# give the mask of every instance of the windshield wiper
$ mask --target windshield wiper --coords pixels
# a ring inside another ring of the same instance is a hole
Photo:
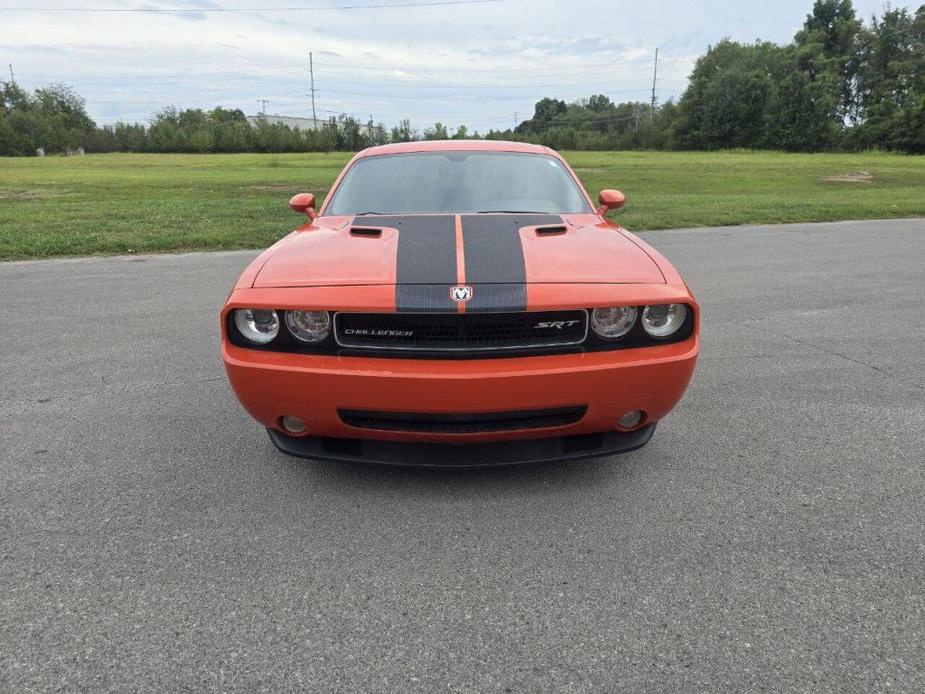
[[[525,210],[485,210],[476,212],[476,214],[544,214],[544,213],[535,211]]]
[[[354,216],[358,216],[379,215],[384,215],[389,213],[385,213],[377,211],[365,211],[367,212],[362,212],[354,213]]]

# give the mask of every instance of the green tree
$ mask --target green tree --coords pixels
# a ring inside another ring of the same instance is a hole
[[[925,21],[925,4],[913,15],[903,8],[886,10],[879,20],[875,18],[870,28],[863,32],[861,39],[859,81],[859,97],[860,123],[851,136],[852,142],[859,147],[881,146],[887,148],[922,153],[925,149],[925,131],[922,124],[925,119]]]
[[[8,113],[13,110],[27,110],[31,108],[32,104],[27,93],[22,90],[15,82],[4,82],[0,81],[0,112]]]
[[[444,124],[438,122],[431,128],[425,128],[424,133],[424,140],[446,140],[450,139],[448,130]]]
[[[855,117],[855,83],[859,67],[857,44],[863,25],[857,17],[851,0],[815,0],[812,12],[807,16],[803,28],[795,37],[794,45],[797,68],[807,74],[808,82],[820,81],[819,85],[810,92],[831,101],[832,97],[823,95],[830,90],[836,94],[837,110],[831,117],[845,119]]]
[[[50,117],[54,117],[60,126],[69,130],[86,131],[94,128],[95,124],[87,114],[85,108],[85,100],[81,97],[71,88],[65,85],[58,84],[43,88],[36,89],[34,99],[36,108]]]
[[[15,155],[30,155],[40,148],[51,154],[79,147],[87,135],[93,132],[95,125],[86,112],[84,100],[71,89],[63,85],[53,85],[35,90],[31,96],[14,83],[3,83],[0,87],[0,116],[3,120],[2,133],[0,137],[0,154]]]
[[[805,72],[798,69],[792,59],[783,64],[783,70],[775,76],[775,97],[768,107],[763,147],[788,151],[815,151],[832,148],[838,145],[843,135],[844,123],[838,114],[840,103],[837,89],[831,79],[813,79]]]
[[[515,133],[536,133],[541,132],[551,127],[556,119],[567,112],[568,107],[564,101],[547,97],[542,99],[536,103],[534,115],[532,119],[523,122],[517,125],[515,129]]]
[[[410,119],[403,119],[398,126],[392,128],[390,142],[412,142],[415,138],[415,134],[411,124]]]
[[[682,98],[674,135],[678,146],[687,149],[709,149],[768,146],[765,127],[769,115],[773,110],[776,88],[772,76],[775,66],[784,60],[785,50],[774,44],[765,42],[747,45],[725,40],[709,48],[706,54],[697,61],[687,89]]]

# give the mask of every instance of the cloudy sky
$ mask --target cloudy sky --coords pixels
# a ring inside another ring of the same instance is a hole
[[[695,58],[719,39],[788,41],[803,22],[813,0],[744,1],[735,0],[482,0],[376,0],[0,0],[0,60],[12,64],[17,81],[27,89],[58,81],[74,86],[86,99],[90,114],[101,123],[123,120],[147,121],[153,112],[169,103],[181,107],[237,107],[252,115],[268,100],[267,113],[310,116],[308,53],[314,54],[318,117],[342,113],[392,124],[407,116],[418,129],[437,121],[453,126],[463,123],[481,131],[508,127],[517,115],[529,117],[536,101],[546,95],[571,100],[598,92],[618,101],[649,99],[655,48],[660,47],[659,99],[680,95]],[[864,19],[883,8],[883,0],[854,0]],[[88,11],[103,8],[181,10],[169,13]],[[54,7],[81,9],[77,12],[51,11]]]

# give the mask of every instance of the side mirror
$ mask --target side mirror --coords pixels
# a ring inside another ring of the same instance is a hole
[[[310,219],[316,218],[315,207],[315,195],[308,193],[300,193],[292,197],[289,202],[289,207],[295,212],[303,214],[307,214]]]
[[[601,216],[605,215],[608,211],[622,208],[625,204],[626,198],[624,194],[617,190],[607,189],[600,192],[599,199],[600,207],[597,212]]]

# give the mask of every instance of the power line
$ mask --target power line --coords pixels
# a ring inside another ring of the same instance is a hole
[[[423,74],[431,72],[440,72],[450,68],[462,69],[467,73],[478,72],[495,73],[499,71],[546,73],[564,70],[571,73],[586,68],[595,68],[637,63],[644,63],[644,69],[648,72],[648,62],[651,57],[647,54],[603,61],[591,62],[573,66],[563,65],[556,67],[511,67],[497,66],[480,68],[475,65],[459,65],[453,64],[443,67],[439,66],[435,67],[406,66],[416,74]],[[337,71],[355,69],[367,71],[400,71],[406,68],[393,66],[353,65],[345,65],[336,67]],[[680,62],[693,65],[697,58],[667,58],[661,55],[660,62]],[[432,64],[433,60],[427,60]]]
[[[232,77],[236,79],[263,78],[269,76],[280,76],[289,75],[304,70],[304,67],[291,67],[283,69],[269,71],[258,68],[261,72],[255,74],[246,72],[244,69],[231,71],[203,72],[176,74],[157,74],[145,75],[113,74],[107,68],[107,74],[101,75],[85,74],[71,76],[75,79],[104,80],[121,80],[144,79],[161,80],[177,78],[184,82],[189,81],[199,82],[214,77]],[[46,77],[61,78],[61,73],[29,73],[34,77]]]
[[[383,68],[371,66],[340,65],[329,68],[332,73],[340,74],[349,73],[370,73],[377,74],[383,72],[392,73],[396,77],[403,77],[407,79],[428,79],[435,75],[444,74],[448,72],[459,72],[467,75],[480,74],[487,76],[503,75],[507,77],[514,77],[526,75],[535,75],[539,76],[556,75],[567,77],[594,74],[602,70],[622,70],[627,72],[651,75],[650,63],[635,59],[631,61],[595,61],[573,66],[543,67],[507,67],[500,65],[488,68],[477,68],[466,65],[450,64],[440,68],[392,67]],[[670,71],[689,73],[691,69],[684,64],[666,69]],[[660,62],[664,62],[665,58],[660,58]]]
[[[111,75],[93,76],[88,75],[70,76],[64,74],[26,73],[33,80],[52,79],[82,85],[90,89],[145,89],[169,85],[203,85],[203,89],[229,89],[258,80],[285,80],[293,76],[293,71],[258,74],[238,73],[231,75],[214,77],[206,73],[200,75],[166,76],[162,78],[136,75],[117,78]],[[428,84],[418,84],[400,79],[387,79],[383,77],[358,76],[354,79],[340,72],[345,79],[328,81],[329,84],[350,87],[388,84],[390,88],[407,89],[412,91],[493,89],[509,91],[517,89],[543,90],[568,89],[576,87],[604,87],[600,80],[560,80],[514,84],[460,81],[456,79],[438,82],[428,79]],[[631,71],[617,81],[624,85],[650,84],[649,78],[641,71]],[[135,80],[150,81],[143,86],[121,86],[120,82],[129,83]],[[676,75],[667,79],[678,81],[687,80],[686,76]],[[660,69],[659,76],[665,72]]]
[[[128,124],[142,120],[149,120],[152,114],[146,112],[145,114],[136,116],[128,116],[105,118],[93,118],[98,123],[111,124],[115,124],[119,123]],[[354,115],[345,110],[331,110],[319,109],[319,112],[326,113],[334,116],[349,115]],[[105,102],[95,101],[94,104],[105,103],[122,103],[120,102]]]
[[[455,71],[470,75],[476,72],[483,72],[489,75],[515,75],[533,74],[546,76],[553,74],[565,78],[614,69],[621,70],[624,75],[636,75],[649,74],[649,67],[634,64],[637,60],[619,61],[591,63],[582,66],[551,68],[518,68],[499,66],[477,70],[462,66],[448,66],[444,68],[414,69],[414,75],[408,74],[409,79],[418,76],[432,80],[433,76]],[[153,80],[179,79],[183,82],[201,82],[212,77],[232,80],[291,75],[303,71],[304,67],[293,66],[267,70],[263,67],[243,68],[239,70],[174,74],[114,74],[107,68],[106,74],[73,74],[71,79],[84,79],[94,81]],[[370,71],[404,72],[403,68],[395,67],[334,66],[330,67],[320,66],[320,70],[340,75]],[[62,78],[62,73],[30,72],[31,77]],[[408,85],[416,88],[441,86],[429,84],[419,85],[409,81]],[[669,59],[659,56],[660,74],[667,70],[661,65]],[[689,72],[686,67],[674,67],[666,71]],[[508,88],[528,85],[497,85]],[[545,79],[543,85],[556,86]],[[632,65],[629,69],[621,67],[628,64]],[[375,80],[382,81],[378,75]]]
[[[383,100],[397,100],[430,101],[444,100],[473,101],[477,102],[486,100],[486,95],[474,94],[430,94],[426,95],[416,94],[389,94],[381,92],[377,93],[337,89],[326,89],[327,93],[349,96],[357,96]],[[550,96],[548,91],[543,93],[529,94],[525,95],[519,94],[507,96],[493,95],[489,98],[498,101],[507,101],[523,99],[534,100]],[[648,94],[650,88],[646,87],[609,91],[613,95]],[[570,85],[561,85],[566,88]]]
[[[333,6],[246,7],[232,7],[228,8],[214,7],[160,8],[146,8],[85,7],[79,8],[45,7],[0,7],[0,11],[11,12],[57,12],[80,13],[137,13],[168,14],[258,12],[285,12],[330,11],[376,9],[393,9],[461,5],[486,4],[501,2],[505,0],[420,0],[413,2],[401,3],[385,2],[370,4],[360,4]]]
[[[402,87],[415,91],[426,89],[501,89],[508,91],[515,89],[550,90],[559,88],[564,89],[579,87],[604,87],[600,79],[595,79],[590,81],[581,81],[553,82],[545,81],[541,83],[518,84],[514,85],[499,83],[491,84],[483,83],[479,84],[455,82],[440,84],[413,84],[391,81],[387,84],[391,87]],[[639,85],[645,85],[648,92],[649,77],[647,68],[645,77],[626,78],[617,80],[622,84]],[[336,83],[334,84],[344,84],[349,87],[357,85],[356,81]],[[377,80],[377,84],[382,84],[383,80]]]
[[[520,99],[539,98],[560,93],[567,95],[578,93],[620,93],[650,92],[645,80],[635,78],[619,80],[620,89],[612,90],[599,82],[571,82],[515,85],[532,92],[528,93],[512,93],[504,85],[475,84],[409,85],[378,81],[375,85],[353,81],[331,82],[327,93],[371,97],[392,100],[473,99]],[[95,84],[78,81],[71,82],[87,99],[97,96],[125,94],[125,98],[135,100],[139,97],[163,95],[173,97],[184,86],[194,88],[197,94],[231,95],[257,91],[254,79],[242,79],[230,84],[216,84],[213,80],[204,85],[201,81],[165,81],[135,88],[127,85]],[[258,91],[265,91],[270,82],[260,81]],[[504,90],[500,95],[497,90]]]

